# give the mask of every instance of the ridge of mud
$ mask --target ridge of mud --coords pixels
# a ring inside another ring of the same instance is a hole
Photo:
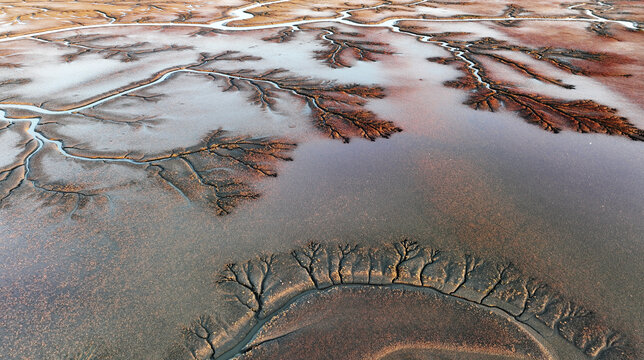
[[[316,242],[287,254],[276,254],[257,257],[242,263],[229,263],[218,276],[218,290],[230,300],[225,306],[230,309],[228,314],[204,315],[183,330],[183,342],[170,349],[167,359],[224,359],[249,350],[265,323],[284,316],[283,311],[303,296],[340,286],[352,285],[370,285],[381,288],[400,286],[432,289],[443,295],[501,311],[514,321],[524,325],[541,334],[555,333],[588,357],[594,359],[637,359],[637,353],[624,336],[603,325],[596,314],[569,300],[538,280],[525,276],[511,263],[501,262],[420,246],[416,241],[406,240],[376,248],[345,244],[324,246]]]

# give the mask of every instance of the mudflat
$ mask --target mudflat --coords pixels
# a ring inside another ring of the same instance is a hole
[[[640,359],[643,353],[644,195],[644,61],[644,7],[634,1],[322,1],[279,0],[262,2],[205,0],[188,2],[3,1],[0,21],[0,353],[6,359],[301,359]]]

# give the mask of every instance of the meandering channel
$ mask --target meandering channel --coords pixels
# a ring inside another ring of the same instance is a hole
[[[637,29],[638,25],[633,22],[602,18],[590,10],[583,10],[590,18],[572,18],[504,17],[436,19],[398,18],[388,19],[378,23],[361,23],[350,20],[353,11],[371,10],[390,5],[388,2],[374,6],[341,11],[339,16],[334,18],[308,19],[254,26],[229,26],[233,22],[251,19],[255,16],[249,11],[255,8],[287,2],[291,0],[276,0],[262,3],[255,3],[232,10],[229,17],[207,24],[149,23],[129,23],[125,24],[115,23],[113,19],[107,24],[90,25],[51,30],[1,39],[0,43],[23,39],[37,40],[36,36],[58,33],[67,31],[129,26],[146,27],[158,26],[199,27],[227,31],[250,31],[289,27],[294,31],[300,31],[299,25],[332,22],[355,27],[374,28],[387,28],[392,32],[415,37],[422,42],[435,44],[442,47],[467,64],[477,81],[489,89],[490,85],[479,75],[480,70],[475,63],[466,58],[462,50],[451,46],[445,41],[433,39],[432,36],[419,34],[401,29],[400,22],[405,21],[438,22],[468,22],[522,20],[533,21],[575,21],[616,23],[630,29]],[[28,134],[38,142],[38,146],[25,158],[25,178],[29,171],[29,164],[32,157],[42,149],[45,143],[54,144],[61,154],[70,158],[88,161],[123,162],[139,165],[147,165],[150,161],[140,161],[123,156],[105,157],[90,157],[75,155],[66,150],[63,141],[46,137],[37,130],[42,118],[36,116],[29,118],[14,118],[6,116],[6,109],[18,109],[42,115],[56,115],[73,114],[96,106],[124,95],[162,83],[176,73],[203,73],[232,78],[246,79],[212,71],[195,70],[187,67],[165,69],[149,79],[84,104],[61,110],[50,110],[37,105],[0,102],[0,119],[10,123],[29,122]],[[269,83],[279,89],[282,89],[277,83],[265,80],[252,79],[255,81],[261,81]],[[423,0],[406,5],[411,6],[421,4],[428,0]],[[575,9],[585,4],[570,5],[567,9]],[[610,6],[599,1],[600,6]]]

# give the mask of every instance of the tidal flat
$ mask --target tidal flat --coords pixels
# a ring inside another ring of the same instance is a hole
[[[644,106],[644,7],[633,1],[319,1],[284,0],[251,2],[242,0],[172,2],[4,1],[0,15],[0,359],[641,359],[644,354]]]

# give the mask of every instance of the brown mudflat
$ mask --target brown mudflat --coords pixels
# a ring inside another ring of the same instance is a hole
[[[476,358],[493,359],[548,359],[552,357],[534,334],[528,331],[525,326],[503,313],[491,311],[487,308],[433,291],[356,286],[352,287],[339,287],[302,296],[277,315],[264,324],[252,342],[243,349],[239,359],[325,359],[332,358],[355,359],[390,359],[403,358],[401,354],[414,359],[427,359],[438,355],[442,359]]]
[[[0,324],[0,354],[8,358],[203,359],[242,357],[305,357],[408,359],[477,358],[639,359],[644,345],[642,310],[644,168],[641,156],[644,124],[642,44],[644,9],[634,1],[381,1],[229,1],[79,1],[4,1],[0,17]]]
[[[578,304],[568,300],[541,281],[524,275],[513,264],[421,246],[417,242],[406,239],[389,246],[375,248],[346,244],[325,246],[315,242],[286,254],[275,254],[226,265],[219,275],[216,291],[222,293],[226,310],[222,313],[202,315],[183,330],[182,341],[170,349],[167,357],[176,359],[277,358],[285,357],[294,359],[336,357],[352,359],[386,358],[402,350],[427,357],[433,352],[456,357],[460,353],[485,357],[539,359],[566,358],[635,359],[637,352],[625,337],[602,324],[601,318]]]

